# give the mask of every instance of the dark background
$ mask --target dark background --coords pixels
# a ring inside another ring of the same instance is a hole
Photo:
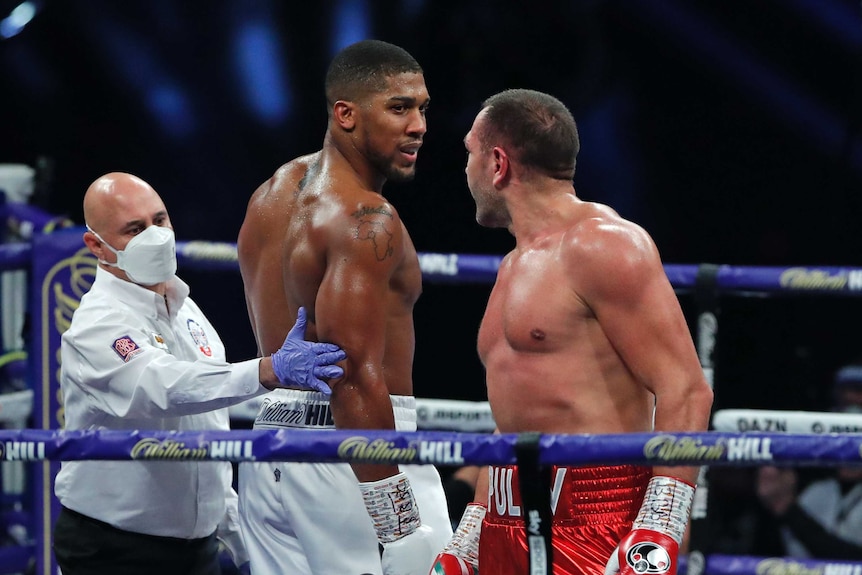
[[[337,48],[370,36],[403,45],[423,64],[432,100],[416,181],[384,188],[422,252],[504,254],[513,244],[506,231],[479,228],[465,183],[463,138],[483,98],[508,87],[526,87],[550,92],[566,101],[579,123],[582,146],[574,187],[582,198],[607,203],[651,232],[667,263],[761,265],[862,265],[862,234],[859,230],[862,178],[862,4],[857,0],[713,0],[351,1],[293,2],[270,0],[41,0],[34,18],[16,35],[0,30],[0,162],[48,166],[34,203],[82,224],[80,201],[90,181],[109,171],[129,171],[146,179],[165,197],[179,240],[235,241],[250,193],[284,161],[320,148],[326,120],[322,89],[324,70]],[[721,299],[716,407],[827,408],[829,383],[835,368],[862,355],[862,300],[815,297],[768,299],[731,296]],[[427,285],[417,308],[416,392],[418,396],[484,400],[483,374],[475,353],[475,337],[490,285]],[[180,271],[227,344],[231,360],[247,359],[256,353],[246,317],[239,274]],[[0,0],[0,19],[20,3]],[[692,297],[680,294],[687,315],[692,316]]]

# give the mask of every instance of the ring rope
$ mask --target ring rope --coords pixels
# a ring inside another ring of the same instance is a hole
[[[778,557],[738,556],[719,554],[710,554],[705,559],[706,564],[703,572],[713,575],[860,575],[862,571],[862,561],[848,561]],[[688,572],[688,565],[691,561],[691,556],[680,555],[679,560],[680,566],[679,575],[683,575]]]
[[[725,409],[716,411],[712,417],[712,427],[718,431],[737,431],[741,432],[752,431],[801,433],[862,433],[862,414],[850,413],[818,412],[779,410]]]
[[[759,291],[781,293],[815,293],[862,297],[862,268],[838,266],[742,266],[718,265],[716,271],[716,285],[721,290],[731,292]],[[472,282],[493,283],[502,258],[496,255],[420,252],[418,256],[424,279],[434,281],[468,283]],[[177,241],[177,263],[190,269],[209,270],[238,270],[236,244],[229,242]],[[27,268],[33,249],[27,244],[2,244],[0,248],[0,270]],[[698,273],[704,264],[665,264],[664,269],[674,288],[691,288],[695,286]]]
[[[516,445],[522,434],[487,434],[429,431],[403,432],[388,430],[296,430],[164,431],[78,430],[66,431],[25,429],[21,430],[0,430],[1,460],[177,460],[347,462],[454,465],[507,465],[516,463]],[[664,465],[756,466],[761,465],[862,466],[862,434],[818,434],[705,432],[701,433],[638,433],[595,435],[591,434],[560,435],[544,434],[539,436],[540,463],[576,466],[629,464]]]

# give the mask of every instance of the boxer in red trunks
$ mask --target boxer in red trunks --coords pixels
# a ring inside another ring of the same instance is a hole
[[[486,371],[488,399],[500,433],[607,434],[635,432],[694,432],[707,430],[713,393],[703,374],[686,320],[666,275],[655,243],[645,230],[604,205],[578,199],[573,184],[579,141],[575,120],[563,103],[548,94],[522,89],[504,91],[485,100],[464,142],[468,153],[466,174],[480,226],[508,228],[516,245],[502,260],[478,334],[478,352]],[[557,500],[552,530],[554,573],[558,575],[673,574],[688,519],[698,468],[658,466],[639,470],[633,467],[566,468],[559,484],[552,476],[552,501]],[[523,520],[518,514],[515,481],[509,484],[509,468],[490,468],[490,474],[480,474],[474,504],[469,505],[453,538],[438,557],[431,573],[524,574],[528,559]]]
[[[612,552],[622,538],[628,533],[637,514],[648,482],[652,474],[649,468],[631,466],[582,467],[554,467],[551,474],[552,536],[554,544],[554,573],[558,575],[583,575],[602,572]],[[490,489],[479,547],[483,573],[528,573],[528,547],[525,532],[517,470],[514,466],[489,468]]]

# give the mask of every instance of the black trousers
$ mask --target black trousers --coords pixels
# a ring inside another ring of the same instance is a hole
[[[54,526],[53,537],[54,553],[63,575],[221,575],[218,557],[218,542],[214,534],[208,537],[190,540],[141,534],[122,530],[63,507]]]

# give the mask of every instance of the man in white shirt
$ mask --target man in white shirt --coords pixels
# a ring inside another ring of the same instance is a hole
[[[214,328],[189,296],[189,286],[176,276],[175,239],[164,201],[147,182],[126,173],[110,173],[93,182],[84,196],[84,215],[88,229],[82,239],[99,261],[93,286],[83,298],[61,343],[61,386],[64,399],[65,429],[229,430],[228,407],[276,388],[289,387],[329,392],[326,381],[344,374],[336,364],[346,356],[335,344],[304,342],[305,317],[303,312],[281,348],[269,357],[227,364],[224,346]],[[54,552],[63,574],[219,575],[218,539],[224,542],[238,566],[248,560],[237,521],[237,496],[232,487],[232,468],[229,462],[97,461],[64,461],[54,486],[62,508],[54,529]]]
[[[796,469],[762,465],[757,471],[757,493],[763,506],[775,517],[785,555],[798,558],[813,558],[839,560],[858,560],[862,555],[862,469],[851,466],[841,466],[831,469],[828,475],[801,486]],[[841,367],[833,381],[832,411],[840,413],[862,413],[862,364]]]

